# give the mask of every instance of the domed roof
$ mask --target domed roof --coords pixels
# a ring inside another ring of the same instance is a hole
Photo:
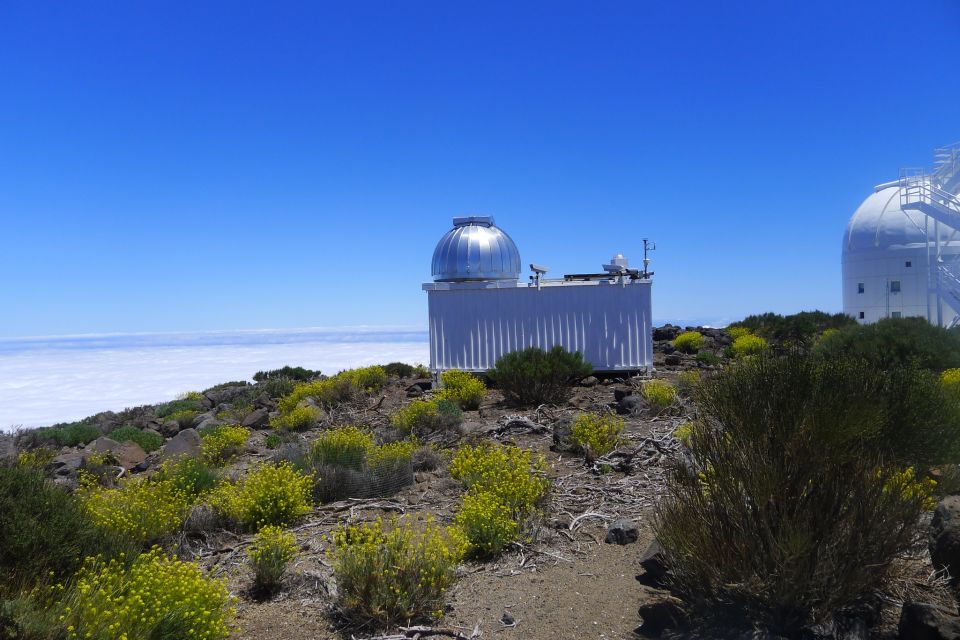
[[[520,274],[520,255],[515,243],[504,231],[495,226],[493,217],[475,217],[454,218],[453,223],[454,227],[443,236],[438,243],[433,254],[432,265],[432,274],[434,281],[441,282],[481,280],[517,280]]]
[[[918,211],[909,210],[905,211],[900,207],[900,188],[894,185],[881,185],[863,202],[850,219],[844,236],[843,253],[859,251],[925,245],[926,237],[924,228],[925,216]],[[954,231],[940,224],[941,243],[960,239],[960,234],[954,235]]]

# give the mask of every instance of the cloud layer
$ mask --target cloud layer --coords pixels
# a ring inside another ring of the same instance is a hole
[[[298,330],[290,331],[228,332],[181,334],[150,334],[103,336],[79,336],[0,340],[0,431],[22,426],[40,426],[79,419],[102,411],[167,401],[188,390],[199,390],[228,380],[250,380],[254,372],[291,364],[333,373],[345,368],[394,361],[425,364],[429,358],[426,332],[367,330],[354,331]]]

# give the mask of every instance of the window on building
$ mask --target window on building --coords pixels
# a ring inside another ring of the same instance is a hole
[[[859,319],[864,319],[865,317],[865,313],[862,311],[860,311],[859,314]]]
[[[912,261],[909,261],[909,260],[905,262],[905,267],[909,268],[912,267]]]
[[[864,283],[860,282],[862,283],[858,283],[857,287],[858,289],[858,294],[863,294],[865,289],[864,287]]]
[[[901,282],[893,279],[890,283],[890,293],[899,293],[901,290]]]
[[[902,313],[899,311],[895,311],[891,312],[891,317],[894,318],[900,318],[902,317]]]

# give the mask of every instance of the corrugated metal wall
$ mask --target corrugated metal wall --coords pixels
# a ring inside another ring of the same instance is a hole
[[[533,346],[547,349],[559,344],[569,351],[580,351],[596,370],[632,370],[652,368],[651,286],[649,282],[635,282],[624,285],[592,282],[545,286],[538,290],[534,287],[428,289],[431,368],[436,371],[451,369],[481,371],[491,368],[504,353]]]

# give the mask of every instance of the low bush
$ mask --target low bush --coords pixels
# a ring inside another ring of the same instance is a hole
[[[737,337],[731,346],[732,353],[736,357],[741,357],[759,354],[765,352],[769,347],[767,341],[762,337],[750,334]]]
[[[361,391],[368,393],[380,392],[387,380],[387,374],[383,367],[377,365],[371,366],[353,369],[343,371],[337,374],[336,378],[348,381],[352,386]]]
[[[250,436],[250,430],[239,425],[220,425],[212,428],[202,433],[201,456],[204,463],[211,466],[223,466],[241,452]]]
[[[293,534],[275,526],[265,526],[257,533],[251,546],[248,550],[248,558],[255,574],[254,589],[261,593],[269,595],[276,592],[279,588],[288,564],[295,554],[296,550],[296,540]]]
[[[312,406],[306,405],[292,408],[287,412],[270,418],[269,423],[270,427],[279,431],[301,431],[309,429],[316,425],[321,416],[320,411]]]
[[[110,438],[118,442],[133,441],[142,448],[144,452],[149,453],[158,449],[165,443],[164,439],[160,434],[145,431],[138,429],[134,426],[126,425],[112,431],[109,435]]]
[[[843,313],[830,314],[820,311],[811,311],[784,316],[773,313],[768,313],[749,316],[727,328],[727,333],[735,339],[745,334],[744,331],[763,337],[777,344],[788,346],[806,346],[826,331],[846,328],[857,324],[853,318]]]
[[[364,466],[368,454],[375,446],[373,438],[370,434],[354,426],[346,426],[323,432],[313,443],[309,454],[311,462],[318,466],[330,465],[359,470]]]
[[[59,592],[59,601],[54,605],[61,613],[66,639],[94,638],[100,640],[131,638],[153,639],[212,640],[225,639],[231,634],[235,600],[231,597],[224,581],[207,578],[195,563],[181,561],[165,555],[156,548],[135,559],[128,568],[122,560],[101,561],[93,558],[87,560],[70,586],[61,585],[54,593]]]
[[[448,400],[454,403],[464,410],[477,410],[486,394],[486,386],[484,382],[469,372],[456,370],[446,370],[439,375],[442,386],[437,396],[440,400]]]
[[[492,369],[488,371],[488,377],[502,392],[506,400],[514,405],[525,406],[534,406],[542,404],[561,404],[568,398],[574,383],[591,374],[592,368],[590,364],[584,361],[581,352],[566,352],[561,346],[557,345],[547,352],[535,347],[509,353],[500,358]]]
[[[942,372],[940,376],[940,382],[944,389],[951,393],[960,397],[960,368],[953,368]]]
[[[181,527],[190,504],[188,496],[169,480],[151,480],[144,478],[135,478],[121,482],[117,488],[106,488],[90,484],[83,484],[77,493],[86,512],[95,525],[105,532],[116,537],[128,540],[141,547],[145,547],[164,538]]]
[[[944,458],[958,459],[958,420],[948,417],[952,411],[935,375],[914,369],[886,372],[862,361],[762,355],[736,363],[703,383],[698,391],[696,420],[680,438],[689,441],[688,461],[670,471],[667,496],[658,507],[655,529],[671,570],[672,588],[688,602],[705,604],[713,614],[730,614],[747,626],[758,623],[791,638],[800,628],[857,601],[885,581],[892,559],[916,543],[920,515],[931,505],[930,484],[916,471]]]
[[[296,367],[285,366],[279,369],[264,371],[259,371],[253,375],[253,380],[259,383],[274,380],[308,381],[320,375],[320,370],[312,370],[297,366]]]
[[[340,605],[345,613],[358,622],[385,625],[441,617],[444,595],[456,580],[456,569],[465,552],[465,543],[457,531],[443,529],[429,521],[424,525],[415,527],[411,524],[394,522],[386,530],[379,520],[374,523],[341,528],[334,532],[330,554],[338,587]]]
[[[690,448],[693,431],[693,424],[688,422],[679,425],[674,431],[672,435],[679,443],[685,447]]]
[[[29,467],[0,465],[0,564],[0,598],[22,588],[27,588],[37,580],[47,578],[51,572],[56,580],[65,578],[77,570],[83,557],[102,553],[111,554],[122,546],[122,541],[102,533],[93,523],[77,499],[56,486],[35,469]]]
[[[275,433],[271,433],[266,435],[264,440],[266,448],[271,450],[276,449],[282,444],[283,440],[280,435]]]
[[[182,429],[191,428],[195,419],[200,413],[199,411],[186,409],[173,412],[164,417],[168,420],[177,422],[178,426]]]
[[[702,348],[704,341],[703,335],[697,331],[687,331],[678,335],[672,342],[674,348],[684,353],[693,354],[698,352]]]
[[[520,525],[509,507],[493,493],[488,491],[467,492],[455,517],[455,522],[469,543],[468,554],[474,558],[485,559],[495,557],[521,536]]]
[[[60,447],[73,447],[85,445],[103,435],[95,425],[83,421],[71,423],[65,423],[37,429],[35,435],[43,441],[49,442]]]
[[[288,462],[276,464],[263,464],[253,469],[242,481],[235,483],[222,483],[215,489],[210,498],[213,505],[221,514],[235,522],[243,528],[256,531],[267,525],[284,526],[291,524],[312,510],[311,493],[313,478],[298,471]]]
[[[32,449],[19,452],[17,459],[19,465],[39,471],[43,471],[48,464],[58,455],[55,450],[45,447],[39,447]]]
[[[918,317],[888,318],[871,324],[849,326],[821,340],[814,351],[822,356],[832,358],[856,358],[863,359],[882,369],[908,366],[914,364],[922,368],[939,372],[952,368],[960,368],[960,333],[937,327]]]
[[[571,429],[571,441],[591,459],[605,455],[617,447],[624,428],[624,420],[614,415],[584,413],[579,415],[574,419]]]
[[[169,460],[162,464],[154,478],[156,480],[169,482],[175,490],[185,495],[191,505],[214,489],[218,481],[218,474],[200,460],[194,458],[182,457],[173,460]]]
[[[701,374],[699,370],[687,370],[679,373],[678,376],[677,385],[678,391],[686,395],[690,395],[700,383],[701,379]]]
[[[718,364],[722,361],[722,358],[713,352],[707,350],[703,350],[698,352],[695,358],[699,364],[707,366],[714,366]]]
[[[677,394],[677,388],[665,380],[657,379],[653,379],[644,382],[640,388],[640,394],[651,408],[656,412],[660,412],[670,407],[676,402]]]
[[[392,362],[382,366],[388,376],[402,378],[407,378],[412,376],[415,370],[414,366],[400,362]]]
[[[169,417],[174,420],[173,414],[184,412],[194,412],[198,413],[204,410],[202,396],[197,392],[192,394],[187,394],[182,398],[169,402],[159,406],[156,411],[157,417],[162,418]]]
[[[458,427],[462,421],[462,412],[457,404],[445,399],[416,399],[396,411],[391,417],[391,423],[402,433],[406,435],[414,434],[419,437],[423,437],[435,432],[452,430]]]
[[[729,335],[732,340],[748,335],[752,334],[751,330],[745,327],[741,326],[737,326],[731,325],[724,330]]]
[[[300,403],[311,397],[315,402],[325,407],[333,407],[353,399],[360,391],[345,378],[335,377],[298,384],[293,390],[279,401],[278,408],[283,415],[289,414],[300,407]]]

